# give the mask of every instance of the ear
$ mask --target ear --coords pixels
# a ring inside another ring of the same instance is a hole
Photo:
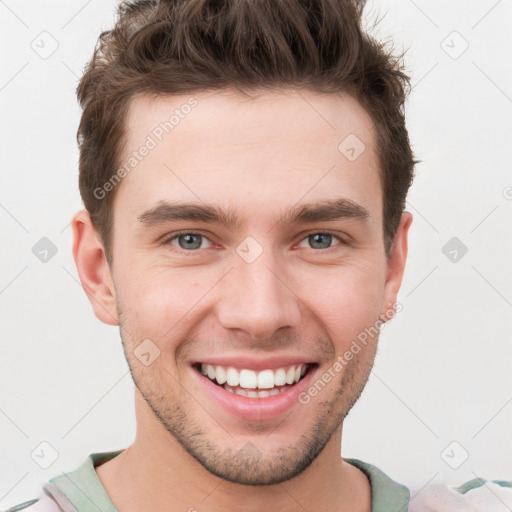
[[[383,321],[389,320],[393,317],[397,310],[396,300],[401,284],[405,268],[408,250],[408,231],[413,219],[412,214],[408,212],[403,212],[394,239],[387,262],[387,274],[384,295],[384,303],[385,311],[382,312],[381,317]]]
[[[107,324],[114,325],[119,325],[115,296],[115,290],[110,270],[101,239],[91,220],[88,211],[82,210],[75,214],[72,220],[73,242],[73,255],[81,283],[98,319]]]

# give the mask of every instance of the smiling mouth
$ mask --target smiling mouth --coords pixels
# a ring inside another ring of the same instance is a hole
[[[312,363],[308,364],[304,363],[286,366],[276,369],[266,369],[259,371],[254,371],[249,369],[237,368],[231,366],[213,365],[201,363],[195,363],[194,368],[211,381],[228,392],[251,398],[265,398],[277,395],[291,388],[306,376],[316,364]]]

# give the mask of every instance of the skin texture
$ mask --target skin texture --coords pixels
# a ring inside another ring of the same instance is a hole
[[[113,502],[121,512],[159,509],[238,510],[242,502],[245,510],[371,510],[371,492],[365,475],[340,458],[343,420],[365,387],[376,353],[378,336],[374,336],[308,404],[295,403],[284,415],[271,419],[249,420],[220,407],[200,385],[191,363],[213,356],[258,358],[297,355],[316,363],[316,377],[326,372],[360,334],[382,317],[389,318],[401,283],[407,255],[407,233],[413,217],[407,211],[403,215],[388,259],[383,244],[382,194],[372,121],[352,96],[287,90],[263,91],[251,99],[232,90],[196,93],[197,105],[157,144],[117,186],[114,204],[113,263],[109,269],[100,239],[84,210],[73,217],[74,255],[80,278],[99,320],[120,327],[124,350],[135,384],[137,431],[135,442],[120,455],[96,469]],[[152,130],[190,99],[190,95],[157,98],[137,97],[130,103],[124,159],[144,144]],[[240,225],[228,227],[217,223],[177,220],[148,225],[138,219],[163,201],[195,202],[233,210]],[[284,213],[297,205],[344,198],[365,208],[367,219],[347,218],[293,225],[282,222]],[[353,133],[365,144],[365,150],[352,162],[338,150],[339,143]],[[133,352],[147,338],[161,352],[148,367]],[[236,250],[247,237],[252,237],[263,252],[249,264]],[[173,234],[179,231],[199,235],[192,250]],[[330,230],[334,235],[315,244],[310,235]]]

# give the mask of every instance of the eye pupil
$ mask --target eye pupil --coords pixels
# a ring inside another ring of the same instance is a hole
[[[180,235],[178,239],[180,247],[184,249],[195,249],[200,248],[201,244],[201,236],[199,235],[190,234],[186,234],[184,235]],[[182,240],[186,240],[186,242],[182,243]]]
[[[332,236],[333,235],[322,233],[318,233],[310,236],[310,241],[312,241],[312,246],[315,248],[328,248],[331,242]],[[322,247],[322,242],[325,246],[325,243],[327,243],[327,247],[323,246]],[[319,247],[315,244],[320,244],[321,247]]]
[[[176,235],[175,239],[177,239],[180,247],[185,250],[193,250],[200,249],[202,244],[203,235],[191,233],[184,233],[186,234]],[[308,236],[308,241],[311,247],[315,249],[328,249],[332,244],[332,235],[328,233],[315,233]]]

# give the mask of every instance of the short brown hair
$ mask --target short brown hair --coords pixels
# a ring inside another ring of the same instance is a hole
[[[115,27],[101,34],[94,52],[76,91],[83,110],[77,136],[80,150],[79,183],[82,199],[103,242],[108,259],[111,264],[112,210],[115,189],[99,198],[96,192],[116,173],[124,140],[124,126],[130,100],[137,94],[180,94],[237,87],[242,92],[289,86],[324,93],[349,92],[366,108],[375,125],[383,194],[384,248],[389,253],[413,177],[414,161],[405,124],[404,104],[409,88],[409,79],[402,68],[402,59],[364,32],[362,26],[363,1],[350,0],[135,0],[120,3]]]

